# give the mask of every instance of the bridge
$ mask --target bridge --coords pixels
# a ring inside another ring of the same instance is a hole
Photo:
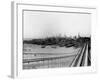
[[[88,48],[88,44],[86,42],[80,51],[79,49],[79,51],[75,58],[72,62],[70,66],[73,67],[86,66],[90,66],[91,64],[91,58],[90,51],[88,51],[89,49]]]
[[[24,65],[24,69],[25,67],[26,66],[28,68],[37,68],[35,67],[39,66],[37,67],[42,66],[42,69],[44,65],[45,66],[49,68],[50,66],[51,68],[51,64],[55,64],[56,67],[61,67],[65,65],[65,66],[70,67],[75,67],[86,66],[90,66],[91,64],[91,60],[90,51],[88,49],[88,43],[85,43],[79,50],[77,54],[75,55],[68,55],[70,56],[66,55],[68,56],[65,55],[52,57],[39,58],[33,59],[25,59],[24,58],[23,63],[28,63],[26,64],[28,65]],[[69,57],[70,60],[71,58],[70,62],[67,61]],[[29,64],[32,63],[34,64]]]

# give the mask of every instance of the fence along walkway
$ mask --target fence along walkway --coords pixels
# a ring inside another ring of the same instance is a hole
[[[85,66],[89,66],[89,60],[90,58],[88,48],[88,44],[86,42],[84,45],[75,58],[72,62],[70,66],[73,67]]]
[[[88,45],[86,42],[83,47],[79,49],[78,53],[76,54],[78,55],[68,56],[61,56],[57,57],[59,56],[55,57],[44,58],[30,59],[24,59],[23,62],[24,64],[25,62],[24,69],[27,68],[25,69],[36,68],[42,68],[40,67],[44,68],[47,67],[45,68],[49,67],[48,68],[53,66],[56,67],[61,67],[65,66],[70,67],[76,67],[85,66],[89,66],[89,63],[91,62],[89,62],[91,58],[90,55],[89,51],[88,50]],[[68,59],[68,58],[70,58],[70,63]],[[53,64],[55,65],[50,65]],[[29,64],[26,64],[27,63]]]

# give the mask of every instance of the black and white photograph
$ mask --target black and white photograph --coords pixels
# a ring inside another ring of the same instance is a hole
[[[91,66],[91,15],[90,13],[80,12],[55,11],[41,10],[23,10],[23,16],[22,14],[23,24],[23,48],[22,65],[24,70],[33,69],[38,69],[51,68],[55,68],[74,67],[86,67]]]

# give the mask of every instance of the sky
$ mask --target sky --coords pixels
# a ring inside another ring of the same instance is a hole
[[[59,34],[63,36],[63,35],[70,36],[77,36],[79,34],[82,36],[90,36],[91,30],[91,16],[90,14],[70,13],[66,13],[52,12],[48,12],[32,11],[24,11],[23,18],[24,19],[23,28],[24,33],[23,36],[24,34],[24,39],[33,38],[31,39],[36,38],[43,38],[53,36],[59,35]]]

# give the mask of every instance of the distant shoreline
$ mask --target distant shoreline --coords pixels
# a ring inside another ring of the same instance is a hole
[[[88,41],[89,46],[91,43],[91,37],[82,37],[79,35],[77,36],[70,37],[64,36],[55,36],[43,38],[33,39],[29,40],[31,39],[23,40],[23,44],[32,44],[41,45],[42,47],[43,48],[44,48],[49,45],[50,47],[50,45],[54,48],[56,48],[56,46],[63,47],[73,47],[77,48],[83,46],[85,42],[86,44]]]

